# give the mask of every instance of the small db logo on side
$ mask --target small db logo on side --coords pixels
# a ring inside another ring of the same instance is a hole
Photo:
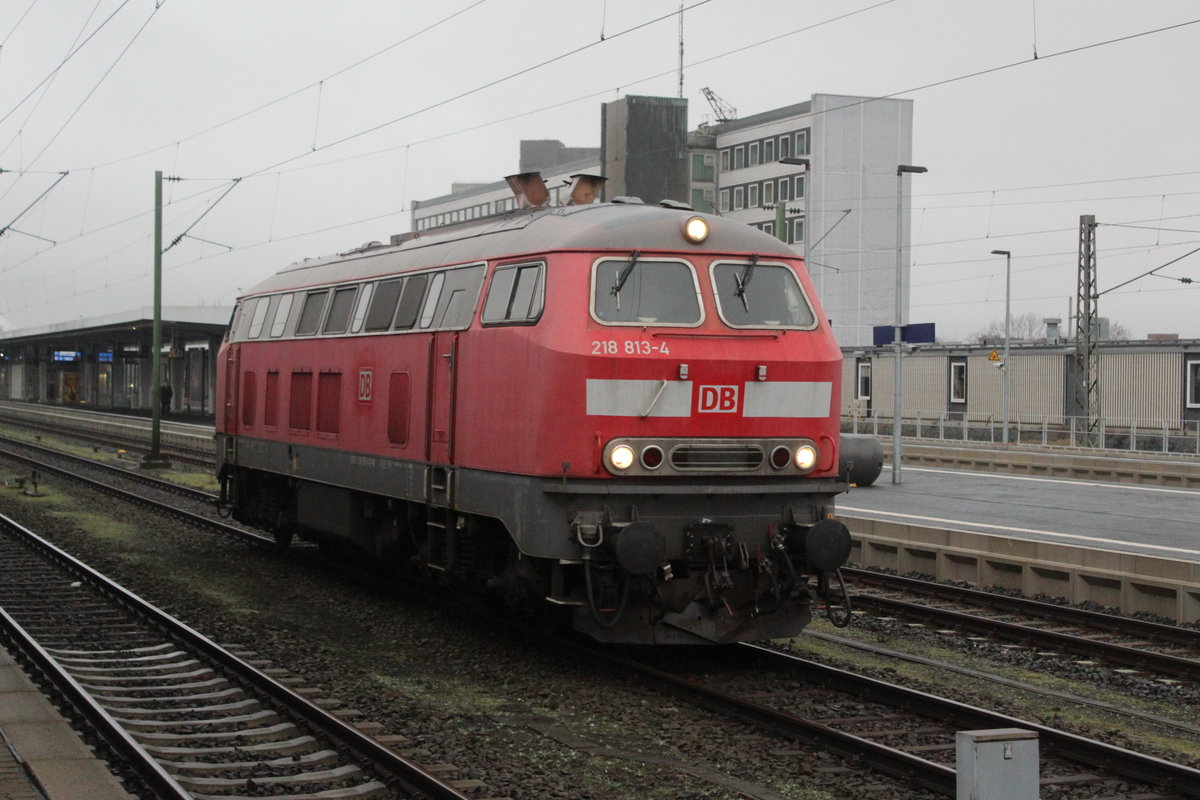
[[[699,413],[736,413],[738,409],[738,396],[739,386],[701,386],[699,398]]]
[[[371,369],[360,369],[358,379],[358,401],[371,401],[372,395],[373,374]]]

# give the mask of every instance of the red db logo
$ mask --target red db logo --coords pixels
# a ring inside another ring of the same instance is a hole
[[[358,379],[358,400],[366,402],[372,400],[373,382],[373,373],[371,369],[360,369]]]
[[[699,413],[736,413],[738,408],[738,386],[700,386]]]

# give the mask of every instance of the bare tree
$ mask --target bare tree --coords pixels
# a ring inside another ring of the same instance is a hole
[[[1010,322],[1010,339],[1015,341],[1041,339],[1045,337],[1045,326],[1040,315],[1036,312],[1025,312],[1027,313],[1012,316]],[[1003,340],[1004,335],[1004,319],[991,322],[988,326],[970,335],[970,339],[981,344],[987,341]]]

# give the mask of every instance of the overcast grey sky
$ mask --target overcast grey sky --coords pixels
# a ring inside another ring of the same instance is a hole
[[[410,201],[444,194],[452,181],[491,181],[515,170],[522,138],[554,138],[573,146],[599,146],[599,104],[627,94],[678,94],[679,0],[351,0],[338,4],[300,0],[6,0],[0,6],[0,244],[0,325],[18,328],[137,308],[151,303],[153,176],[156,169],[185,180],[166,184],[165,245],[187,232],[164,256],[164,303],[229,305],[240,290],[294,261],[346,249],[408,229]],[[930,171],[913,179],[913,321],[935,321],[941,339],[961,339],[1004,315],[1004,261],[990,250],[1012,250],[1012,312],[1065,317],[1075,292],[1078,216],[1097,216],[1099,286],[1107,289],[1200,248],[1200,163],[1192,132],[1200,127],[1200,5],[1182,0],[858,0],[684,0],[684,91],[693,127],[712,114],[699,89],[709,86],[745,116],[826,93],[905,97],[914,100],[914,162]],[[1200,257],[1200,252],[1101,297],[1099,310],[1138,336],[1162,331],[1200,339]]]

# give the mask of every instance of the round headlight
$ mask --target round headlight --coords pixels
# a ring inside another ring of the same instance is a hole
[[[791,460],[791,453],[788,447],[781,445],[776,447],[771,451],[770,458],[770,462],[772,467],[777,470],[783,469],[787,467]]]
[[[802,444],[797,449],[795,455],[795,463],[798,468],[805,471],[810,470],[816,465],[818,458],[818,453],[816,447],[811,444]]]
[[[635,455],[633,450],[630,446],[622,444],[613,448],[609,455],[609,460],[612,467],[617,470],[622,471],[627,470],[634,462]]]
[[[709,234],[709,226],[706,220],[700,217],[691,217],[685,222],[684,229],[684,235],[687,240],[694,244],[699,244],[706,240]]]
[[[643,467],[649,470],[654,470],[662,465],[664,458],[663,450],[658,445],[651,445],[644,447],[641,453],[641,463]]]

